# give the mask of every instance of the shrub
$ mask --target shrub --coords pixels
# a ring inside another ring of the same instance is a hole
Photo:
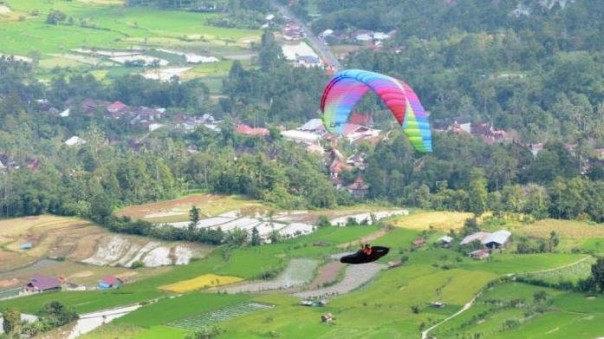
[[[144,267],[144,263],[142,261],[138,260],[132,263],[131,268],[134,269],[142,268]]]

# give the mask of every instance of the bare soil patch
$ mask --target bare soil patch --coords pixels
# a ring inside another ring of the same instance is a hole
[[[15,286],[19,284],[19,280],[14,278],[10,279],[8,279],[0,280],[0,288],[6,288]]]
[[[189,196],[167,201],[146,204],[127,207],[117,212],[116,215],[121,216],[128,216],[134,219],[140,219],[152,213],[173,212],[172,210],[177,207],[181,207],[185,206],[189,209],[193,206],[202,206],[213,201],[216,197],[213,195],[189,195]]]
[[[304,299],[309,298],[317,298],[330,297],[345,294],[364,285],[380,272],[380,271],[386,267],[382,264],[372,263],[361,265],[348,265],[342,280],[334,285],[322,288],[295,293],[294,296],[296,296]]]
[[[343,270],[346,265],[341,263],[337,261],[332,261],[327,264],[321,267],[318,274],[314,280],[309,286],[308,289],[312,290],[317,289],[322,287],[326,284],[332,283],[336,281],[340,272]]]
[[[88,277],[94,274],[92,271],[86,270],[88,271],[83,271],[75,273],[76,274],[72,274],[67,278],[70,279],[77,278]]]
[[[196,206],[201,209],[201,214],[205,217],[209,217],[232,211],[238,212],[243,215],[254,215],[257,213],[263,214],[269,209],[258,202],[235,196],[228,196],[209,194],[193,194],[188,196],[166,201],[126,207],[115,214],[121,216],[128,216],[134,219],[144,219],[157,223],[183,221],[188,221],[189,217],[188,213],[192,206]]]

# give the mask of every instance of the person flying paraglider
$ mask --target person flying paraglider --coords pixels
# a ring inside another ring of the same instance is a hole
[[[370,245],[369,244],[365,244],[363,248],[362,249],[363,253],[368,256],[370,256],[372,252],[372,249]]]
[[[369,244],[361,245],[361,249],[354,253],[349,255],[346,255],[340,258],[340,263],[355,264],[360,264],[372,262],[377,260],[389,253],[389,247],[377,246],[370,246]]]
[[[369,91],[375,92],[389,109],[414,149],[421,153],[432,153],[432,141],[430,125],[427,114],[414,90],[404,81],[383,74],[357,69],[348,69],[339,72],[331,78],[324,89],[320,104],[324,126],[328,132],[338,135],[343,135],[345,127],[353,109],[362,97]]]

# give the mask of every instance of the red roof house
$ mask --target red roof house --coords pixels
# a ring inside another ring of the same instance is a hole
[[[266,136],[270,133],[268,129],[264,128],[253,128],[247,125],[243,124],[239,124],[236,128],[236,132],[242,134],[250,136],[258,136],[256,135]]]
[[[357,198],[361,199],[365,197],[369,190],[369,185],[365,183],[364,178],[360,176],[358,177],[357,177],[353,183],[347,186],[348,191],[356,198]]]
[[[125,104],[119,101],[115,101],[115,102],[107,106],[107,110],[113,118],[118,118],[128,110],[128,106]]]
[[[56,291],[61,289],[61,283],[59,279],[54,278],[37,274],[35,274],[24,288],[28,292],[37,292]]]

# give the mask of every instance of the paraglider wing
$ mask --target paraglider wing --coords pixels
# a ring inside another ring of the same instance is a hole
[[[372,262],[377,260],[389,253],[389,247],[373,246],[371,254],[369,255],[366,254],[361,250],[353,254],[344,256],[340,258],[340,263],[355,264],[360,264]]]
[[[397,121],[402,127],[404,132],[415,149],[421,152],[432,152],[430,128],[425,111],[418,98],[410,86],[402,81],[389,76],[373,72],[355,69],[341,71],[336,74],[325,87],[322,97],[320,107],[323,114],[322,118],[326,129],[330,132],[342,135],[344,126],[348,119],[354,106],[370,89],[378,95],[390,110]]]

